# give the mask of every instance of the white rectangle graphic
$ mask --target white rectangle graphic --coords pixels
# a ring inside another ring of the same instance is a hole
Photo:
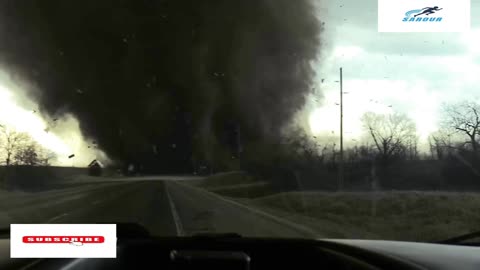
[[[460,32],[469,31],[471,26],[471,8],[470,0],[378,0],[378,32]]]
[[[11,224],[10,229],[10,257],[13,258],[116,258],[117,243],[116,230],[116,224]]]

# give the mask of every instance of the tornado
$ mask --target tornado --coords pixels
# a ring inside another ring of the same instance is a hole
[[[259,144],[278,142],[285,127],[303,106],[310,91],[315,72],[313,64],[321,49],[322,23],[314,3],[306,0],[155,0],[63,1],[5,0],[0,3],[0,67],[18,81],[28,82],[27,94],[38,103],[42,113],[51,117],[61,117],[68,114],[75,116],[79,122],[83,136],[91,140],[114,161],[121,164],[139,160],[143,167],[162,172],[188,172],[198,163],[207,163],[220,168],[242,153]]]

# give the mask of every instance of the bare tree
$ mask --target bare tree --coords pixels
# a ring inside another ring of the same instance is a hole
[[[26,143],[30,141],[30,137],[26,133],[18,132],[14,130],[3,125],[0,125],[0,151],[3,152],[3,157],[5,165],[8,166],[12,164],[13,159],[15,155],[18,151],[20,149],[26,145]]]
[[[480,135],[480,104],[474,102],[468,101],[464,101],[453,104],[445,104],[443,107],[443,112],[444,116],[441,124],[443,128],[453,133],[465,135],[467,139],[464,143],[465,145],[469,145],[472,151],[477,154],[479,150],[479,144],[478,139]]]
[[[50,163],[56,156],[53,152],[43,147],[34,141],[35,140],[26,133],[16,131],[3,125],[0,125],[0,150],[1,158],[6,166],[15,165],[39,165],[48,166]]]
[[[409,159],[412,160],[418,160],[419,158],[419,154],[418,147],[419,137],[415,135],[414,134],[407,142],[407,154]]]
[[[38,165],[45,166],[50,166],[52,161],[57,159],[57,154],[54,152],[50,150],[43,147],[42,146],[39,150],[40,156]]]
[[[38,165],[40,162],[39,151],[38,146],[34,143],[30,143],[22,147],[15,153],[14,160],[14,164],[17,165]]]
[[[384,115],[386,114],[379,114],[368,112],[364,114],[362,120],[364,125],[371,137],[381,160],[386,161],[394,157],[399,156],[405,157],[411,148],[412,153],[416,153],[416,147],[417,139],[415,122],[404,114],[397,114],[399,113]]]
[[[429,135],[428,140],[432,157],[432,158],[441,160],[448,156],[452,154],[452,152],[455,148],[454,144],[452,141],[452,136],[446,130],[442,129],[441,129]]]

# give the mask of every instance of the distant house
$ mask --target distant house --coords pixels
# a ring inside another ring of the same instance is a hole
[[[101,176],[102,172],[103,164],[99,161],[95,159],[88,165],[88,174],[91,176]]]

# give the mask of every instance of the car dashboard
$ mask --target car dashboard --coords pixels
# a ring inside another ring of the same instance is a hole
[[[208,236],[178,237],[167,238],[146,236],[134,237],[119,237],[117,244],[117,258],[103,259],[98,258],[32,259],[11,259],[9,253],[9,239],[0,239],[0,269],[23,269],[28,270],[47,269],[139,269],[157,267],[163,269],[296,269],[310,268],[321,269],[480,269],[480,248],[474,247],[406,242],[366,240],[326,239],[314,240],[294,239],[246,238],[235,235],[210,235]]]

